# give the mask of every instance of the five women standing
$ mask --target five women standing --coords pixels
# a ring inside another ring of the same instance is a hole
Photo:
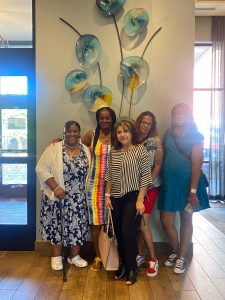
[[[103,107],[96,112],[97,127],[95,131],[89,131],[82,139],[83,144],[79,142],[80,136],[80,125],[74,121],[70,121],[65,124],[63,141],[49,146],[40,158],[36,169],[44,194],[41,213],[42,232],[44,239],[50,239],[52,244],[52,254],[51,265],[54,270],[62,270],[61,244],[71,247],[68,262],[79,267],[85,267],[88,263],[79,256],[79,247],[87,239],[87,210],[95,252],[95,258],[90,270],[98,271],[102,266],[98,245],[98,239],[102,225],[106,223],[107,209],[112,209],[113,222],[118,242],[121,261],[120,267],[114,278],[119,279],[126,275],[126,285],[136,283],[137,268],[141,255],[136,262],[137,248],[137,231],[141,227],[141,234],[149,250],[150,258],[147,275],[152,277],[158,274],[158,260],[156,259],[149,222],[150,214],[158,195],[158,188],[160,184],[159,172],[161,168],[163,153],[161,142],[157,134],[155,115],[148,111],[143,113],[137,118],[135,126],[130,120],[119,121],[114,128],[116,117],[115,113],[110,107]],[[201,172],[203,145],[203,136],[198,132],[189,107],[181,102],[172,109],[172,124],[170,129],[166,131],[163,141],[165,152],[165,159],[162,171],[162,183],[158,206],[163,227],[173,248],[173,252],[165,262],[165,266],[174,266],[174,272],[179,274],[185,271],[185,258],[192,236],[192,215],[184,210],[187,203],[194,210],[201,210],[209,207],[205,184]],[[64,200],[64,230],[61,236],[59,201]],[[174,224],[176,211],[180,212],[181,223],[180,232],[180,241]],[[90,164],[89,176],[86,182],[89,165]],[[85,182],[87,207],[86,212],[85,191]],[[91,158],[88,150],[87,145],[91,151]],[[139,255],[142,250],[139,245]]]

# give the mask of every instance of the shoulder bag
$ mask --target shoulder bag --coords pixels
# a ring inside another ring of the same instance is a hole
[[[119,266],[118,246],[114,230],[111,212],[110,208],[108,211],[108,219],[107,224],[102,226],[99,237],[98,241],[100,253],[103,265],[106,271],[113,271],[118,270]]]

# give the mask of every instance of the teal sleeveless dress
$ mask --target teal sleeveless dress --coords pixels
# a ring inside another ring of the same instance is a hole
[[[164,155],[164,160],[161,175],[162,182],[159,194],[158,205],[158,209],[162,211],[173,212],[180,212],[184,210],[190,190],[191,175],[192,169],[192,164],[190,159],[193,145],[202,144],[204,139],[202,134],[193,129],[186,136],[182,137],[174,135],[172,136],[170,130],[167,130],[163,137]],[[197,194],[200,204],[197,210],[198,211],[209,208],[209,201],[205,183],[203,176],[201,174],[200,176],[197,189]]]

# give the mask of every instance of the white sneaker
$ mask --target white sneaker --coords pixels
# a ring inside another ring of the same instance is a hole
[[[177,254],[173,252],[173,253],[169,255],[168,259],[164,262],[164,265],[170,267],[174,266],[175,263],[178,257],[178,256]]]
[[[61,270],[63,269],[62,256],[58,256],[56,257],[51,257],[51,267],[52,269],[58,271],[56,270]]]
[[[174,273],[179,274],[180,274],[184,273],[186,265],[183,257],[179,257],[176,261],[174,266],[174,270],[173,268]]]
[[[68,257],[67,260],[67,261],[69,264],[73,264],[77,266],[78,267],[82,268],[87,266],[88,264],[88,262],[80,257],[80,255],[76,255],[76,256],[72,258],[72,259]]]
[[[144,256],[138,255],[136,256],[136,260],[138,268],[145,262],[145,260]]]

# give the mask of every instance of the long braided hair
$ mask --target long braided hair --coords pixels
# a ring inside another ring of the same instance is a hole
[[[114,145],[114,133],[113,135],[114,130],[114,126],[116,122],[116,115],[114,111],[109,107],[102,107],[96,111],[96,117],[97,125],[96,127],[94,136],[93,141],[93,146],[92,153],[96,152],[95,151],[95,148],[99,137],[100,131],[101,127],[100,129],[99,120],[101,112],[105,110],[109,112],[112,120],[111,133],[111,145]]]

